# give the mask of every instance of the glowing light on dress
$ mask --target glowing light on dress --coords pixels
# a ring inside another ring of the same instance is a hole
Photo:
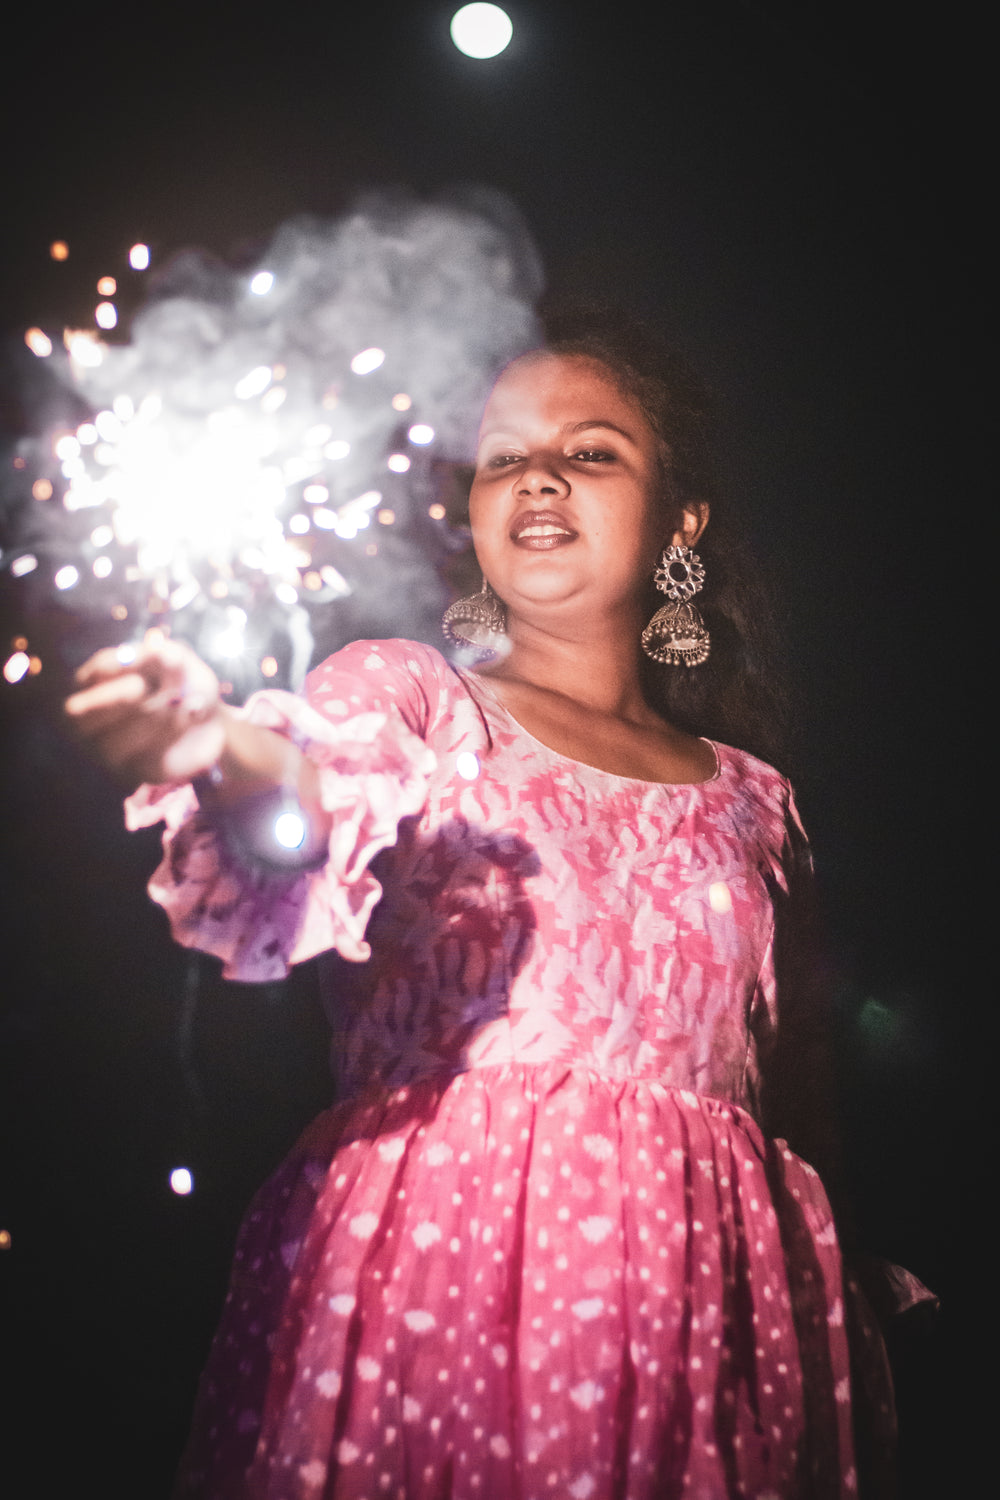
[[[509,17],[499,6],[486,3],[472,3],[464,6],[456,12],[451,21],[450,31],[453,42],[460,51],[471,58],[484,59],[496,56],[508,46],[513,34],[513,27]]]
[[[257,296],[265,296],[270,292],[274,284],[274,274],[265,270],[255,274],[250,282],[250,292]]]
[[[729,886],[723,881],[711,883],[708,890],[709,903],[713,911],[722,915],[730,913],[733,908],[732,896]]]
[[[288,810],[280,814],[275,820],[273,827],[274,837],[279,846],[290,851],[301,848],[306,838],[306,824],[301,814],[292,810]]]

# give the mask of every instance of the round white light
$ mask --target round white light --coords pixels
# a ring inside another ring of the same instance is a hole
[[[434,429],[427,424],[419,423],[414,425],[409,429],[408,437],[411,442],[417,445],[427,445],[433,442],[435,434]]]
[[[301,848],[306,839],[306,828],[305,821],[299,813],[287,810],[275,819],[273,830],[276,842],[283,848],[290,850]]]
[[[457,48],[467,56],[478,59],[490,58],[502,52],[510,42],[513,31],[512,23],[506,13],[498,6],[486,3],[473,3],[464,6],[456,12],[451,21],[450,30],[452,39]]]
[[[273,287],[274,281],[273,273],[265,270],[255,274],[250,281],[250,290],[252,294],[259,296],[267,295]]]
[[[169,1184],[174,1193],[181,1196],[186,1196],[192,1192],[194,1184],[192,1173],[186,1167],[179,1167],[172,1170],[169,1176]]]
[[[464,779],[472,781],[478,777],[480,770],[480,764],[478,758],[472,751],[462,751],[456,758],[456,771]]]

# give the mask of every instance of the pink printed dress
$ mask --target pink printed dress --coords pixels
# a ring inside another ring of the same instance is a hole
[[[842,1265],[830,1210],[816,1172],[760,1127],[767,1070],[784,1025],[808,1035],[780,973],[805,849],[785,780],[752,756],[718,745],[716,776],[700,785],[663,785],[616,776],[566,759],[534,740],[502,708],[486,680],[457,672],[430,647],[389,640],[355,643],[312,672],[304,699],[269,691],[247,708],[253,718],[292,736],[321,767],[325,802],[336,816],[327,865],[284,882],[241,867],[200,816],[192,789],[141,789],[129,804],[132,825],[166,820],[166,855],[149,888],[170,913],[178,941],[222,956],[229,977],[268,981],[311,954],[324,953],[342,1101],[318,1119],[252,1206],[239,1240],[231,1289],[203,1384],[178,1494],[212,1500],[550,1500],[850,1496],[856,1491]]]

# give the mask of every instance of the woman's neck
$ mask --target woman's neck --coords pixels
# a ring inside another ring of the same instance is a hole
[[[604,715],[639,724],[650,723],[658,718],[645,702],[640,683],[636,638],[619,631],[597,634],[593,640],[562,637],[518,622],[511,631],[511,650],[502,660],[483,670],[491,679],[520,685],[546,693],[557,694],[576,705]]]

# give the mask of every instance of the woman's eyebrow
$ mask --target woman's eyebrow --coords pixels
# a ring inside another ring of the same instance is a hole
[[[576,433],[597,427],[603,428],[616,432],[630,442],[635,443],[636,439],[633,433],[608,419],[602,418],[595,418],[569,424],[565,430],[569,433]]]

